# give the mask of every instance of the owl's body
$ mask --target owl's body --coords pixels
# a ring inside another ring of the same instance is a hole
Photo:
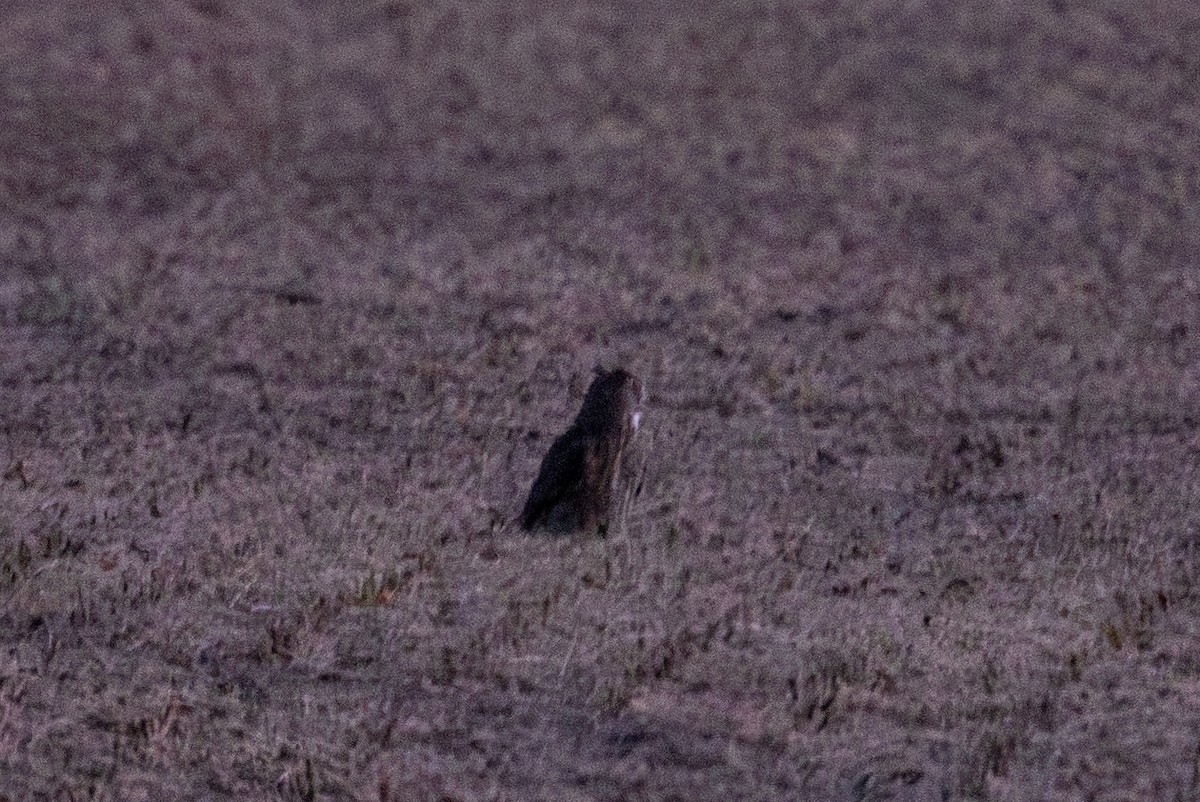
[[[521,515],[521,526],[527,530],[543,527],[558,532],[594,529],[607,523],[619,464],[625,448],[639,426],[644,392],[642,382],[624,369],[606,371],[597,367],[596,376],[586,394],[580,411],[569,429],[555,440],[546,454]]]

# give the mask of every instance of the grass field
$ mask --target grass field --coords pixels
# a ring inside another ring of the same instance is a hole
[[[1200,800],[1200,8],[1183,0],[707,2],[465,2],[225,0],[6,1],[0,20],[0,800],[573,800]],[[546,448],[575,412],[593,364],[628,365],[650,391],[638,447],[642,492],[627,492],[607,537],[531,537],[512,523]]]

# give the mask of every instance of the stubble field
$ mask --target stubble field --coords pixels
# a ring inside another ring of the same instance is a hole
[[[727,800],[1200,800],[1200,167],[1200,14],[1189,2],[927,2],[667,3],[245,2],[9,2],[0,23],[0,799]],[[594,363],[628,365],[650,390],[634,477],[606,537],[527,536],[512,524],[545,448],[575,412]]]

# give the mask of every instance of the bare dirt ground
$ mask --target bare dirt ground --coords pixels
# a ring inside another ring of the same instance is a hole
[[[1191,2],[994,2],[607,3],[208,1],[5,2],[0,18],[0,799],[714,800],[1200,800],[1200,171],[1200,13]],[[571,417],[595,362],[630,365],[651,390],[640,446],[644,477],[606,538],[526,536],[511,524],[549,440]]]

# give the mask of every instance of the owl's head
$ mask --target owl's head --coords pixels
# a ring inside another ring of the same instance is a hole
[[[616,419],[609,417],[610,422],[622,421],[619,425],[629,425],[629,434],[636,432],[640,425],[645,397],[645,389],[641,380],[623,368],[608,370],[598,366],[595,370],[595,377],[584,400],[581,417],[595,421],[602,417],[615,415]]]

